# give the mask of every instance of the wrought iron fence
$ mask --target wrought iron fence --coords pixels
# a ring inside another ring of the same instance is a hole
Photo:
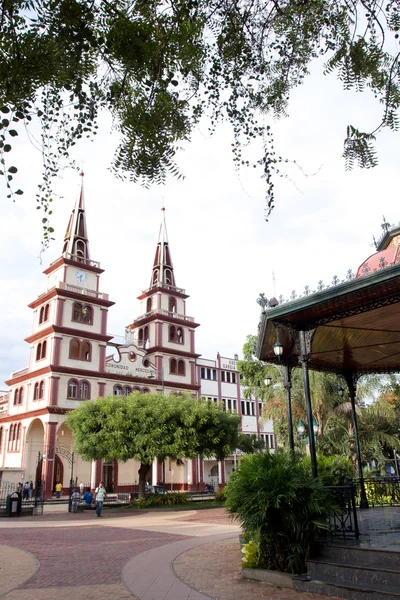
[[[324,486],[324,489],[329,490],[335,505],[335,508],[331,510],[327,523],[330,537],[355,538],[359,538],[359,532],[356,507],[356,488],[350,479],[347,485],[341,486]]]
[[[396,506],[400,505],[400,477],[373,477],[373,478],[364,478],[364,485],[368,502],[370,507],[381,506]],[[360,479],[355,479],[354,481],[356,489],[356,499],[358,503],[360,499]]]
[[[35,514],[39,514],[43,513],[42,483],[38,481],[25,489],[23,484],[17,484],[10,482],[1,482],[0,487],[0,510],[6,510],[8,495],[14,492],[19,492],[21,496],[21,506],[22,510],[36,507]]]

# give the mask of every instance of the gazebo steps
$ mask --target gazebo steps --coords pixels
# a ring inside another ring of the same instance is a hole
[[[294,589],[297,591],[317,594],[349,600],[400,600],[400,590],[399,586],[385,585],[360,584],[341,582],[337,580],[331,580],[327,578],[323,580],[311,579],[307,576],[302,576],[294,580]]]
[[[307,560],[307,574],[294,579],[294,588],[300,591],[323,594],[350,600],[400,600],[400,553],[391,551],[369,548],[343,546],[336,544],[319,544],[318,549],[318,557]]]

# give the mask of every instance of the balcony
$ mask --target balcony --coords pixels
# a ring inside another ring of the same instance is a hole
[[[60,289],[68,291],[85,296],[108,301],[109,297],[109,294],[99,292],[78,286],[70,284],[60,281],[58,281],[55,285],[50,288],[45,292],[37,296],[38,299],[43,296],[47,295],[47,294],[55,289]]]
[[[49,268],[55,264],[60,260],[60,258],[68,259],[76,262],[84,266],[88,266],[98,268],[100,268],[100,262],[91,260],[92,259],[82,258],[77,256],[70,253],[65,252],[59,257],[49,265]]]
[[[170,285],[158,282],[157,282],[145,290],[142,291],[142,295],[155,290],[159,288],[165,289],[170,291],[173,293],[180,293],[186,295],[185,289]]]
[[[0,416],[4,416],[8,415],[9,399],[9,392],[1,391],[0,392]]]
[[[152,316],[167,316],[167,317],[188,322],[194,322],[194,318],[188,316],[163,309],[155,309],[144,314],[135,319],[135,323],[139,322]]]

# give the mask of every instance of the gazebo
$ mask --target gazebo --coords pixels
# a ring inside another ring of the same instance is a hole
[[[293,428],[291,410],[291,369],[300,363],[303,373],[309,443],[313,474],[317,477],[317,467],[308,371],[312,369],[334,373],[343,377],[347,384],[351,403],[357,462],[360,480],[361,496],[360,508],[368,508],[364,486],[359,444],[355,400],[357,381],[363,374],[400,372],[400,224],[394,228],[384,221],[382,237],[375,243],[376,252],[362,263],[355,274],[349,270],[345,282],[334,277],[331,285],[325,287],[320,281],[316,292],[306,287],[302,296],[298,297],[293,293],[289,302],[279,301],[274,298],[261,300],[263,311],[260,324],[256,354],[261,361],[283,365],[286,391],[290,448],[294,449]]]

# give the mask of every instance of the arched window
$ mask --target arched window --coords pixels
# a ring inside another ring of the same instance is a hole
[[[149,339],[149,328],[147,325],[144,329],[144,342],[146,343]]]
[[[153,284],[156,284],[158,281],[158,276],[159,272],[157,268],[153,273]]]
[[[73,338],[70,342],[70,350],[69,357],[73,359],[79,359],[80,357],[80,344],[78,340],[74,339]]]
[[[14,393],[14,397],[13,404],[14,406],[18,404],[18,402],[19,394],[18,389],[15,389]]]
[[[85,341],[85,342],[82,343],[81,348],[81,360],[90,361],[91,359],[91,347],[90,343]]]
[[[11,452],[12,450],[13,438],[15,427],[12,423],[9,428],[8,448],[8,452]]]
[[[0,453],[2,452],[2,448],[3,434],[3,427],[0,427]]]
[[[39,317],[39,324],[41,324],[43,322],[44,318],[44,307],[42,306],[40,310]]]
[[[215,465],[211,468],[210,475],[211,476],[213,477],[218,476],[218,467],[219,466]]]
[[[80,259],[84,259],[86,256],[86,247],[85,242],[81,241],[83,240],[78,240],[76,243],[75,248],[75,252],[76,256]]]
[[[44,311],[44,321],[48,321],[49,317],[49,306],[51,305],[47,304],[46,305]]]
[[[185,375],[185,364],[183,360],[179,360],[178,363],[178,371],[177,369],[178,374],[183,375]]]
[[[152,309],[152,298],[148,298],[146,304],[146,312],[150,312]]]
[[[176,333],[176,341],[179,343],[183,343],[183,330],[181,328],[177,328]]]
[[[173,374],[177,373],[177,363],[176,359],[171,359],[170,364],[170,373]]]
[[[18,403],[20,405],[23,403],[24,389],[22,386],[19,390],[19,394]]]
[[[141,392],[144,393],[148,393],[151,391],[147,388],[142,388]]]
[[[37,346],[36,353],[36,361],[39,361],[41,358],[42,349],[42,345],[40,342]]]
[[[172,326],[169,327],[169,341],[174,341],[172,342],[183,344],[184,340],[183,333],[183,331],[181,327],[176,327],[172,325]]]
[[[139,346],[143,346],[143,329],[139,329],[138,334],[138,344]]]
[[[80,322],[82,318],[82,305],[79,303],[74,303],[73,308],[73,313],[72,320]]]
[[[134,387],[133,390],[135,392],[139,392],[142,390],[138,387]]]
[[[176,334],[175,329],[175,325],[174,327],[173,325],[169,327],[169,340],[171,341],[175,341],[175,336]]]
[[[18,451],[20,450],[21,432],[21,423],[18,423],[17,427],[16,428],[16,440],[14,448],[17,452]]]
[[[91,344],[86,341],[80,341],[73,338],[70,342],[70,353],[69,358],[78,360],[87,361],[91,361]]]
[[[44,397],[44,381],[41,381],[39,385],[38,397],[41,399],[45,398]]]
[[[92,324],[93,320],[93,310],[91,306],[86,305],[82,310],[82,322],[89,324]]]
[[[42,359],[46,357],[47,346],[47,342],[45,340],[42,344],[41,357]]]
[[[176,299],[172,297],[169,297],[168,305],[168,309],[170,313],[171,312],[175,313],[176,311]]]
[[[172,285],[172,274],[170,270],[168,269],[166,269],[165,272],[165,281],[167,285]]]
[[[70,380],[68,383],[67,394],[67,398],[70,399],[77,399],[78,397],[78,382],[75,380]]]
[[[39,398],[39,383],[35,383],[34,387],[33,400],[38,400]]]
[[[125,396],[129,396],[132,392],[132,390],[130,386],[125,386],[124,389],[124,394]]]
[[[86,381],[81,381],[80,384],[80,394],[79,396],[81,400],[86,400],[90,399],[90,384]]]
[[[114,387],[114,395],[118,395],[116,396],[122,395],[123,392],[122,387],[123,386],[117,385],[115,386]]]

